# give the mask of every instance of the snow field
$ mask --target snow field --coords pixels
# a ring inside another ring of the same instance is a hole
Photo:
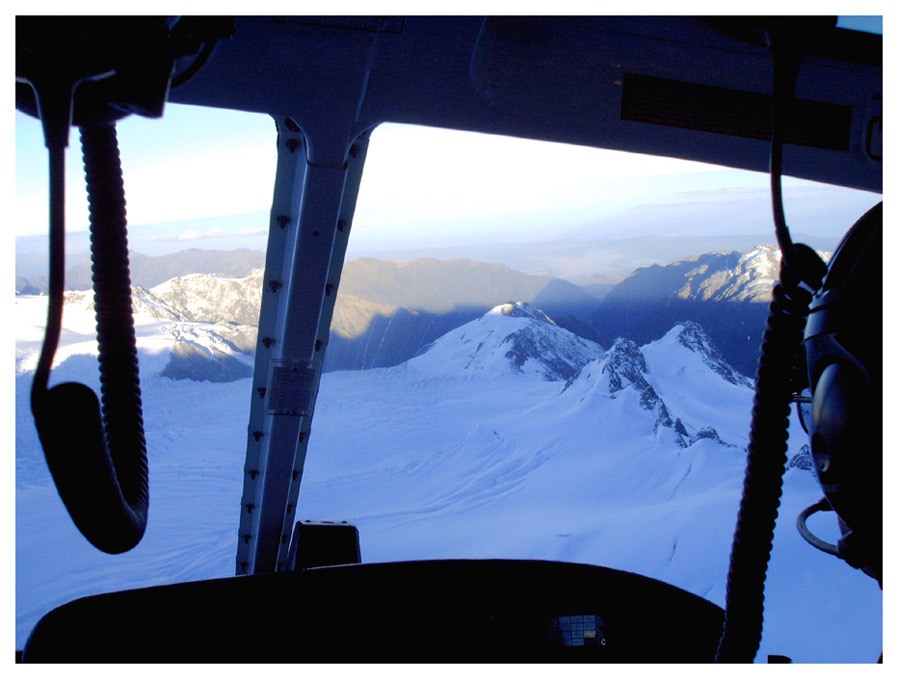
[[[296,518],[351,521],[359,527],[363,562],[442,558],[535,558],[599,564],[662,579],[724,605],[728,558],[741,489],[752,390],[726,383],[683,346],[659,341],[643,348],[649,370],[645,376],[672,413],[690,429],[711,426],[728,445],[705,438],[680,448],[671,428],[655,427],[655,415],[640,406],[639,395],[630,385],[611,395],[600,359],[571,383],[542,380],[540,357],[527,360],[523,374],[513,370],[500,339],[540,321],[493,315],[449,333],[429,351],[397,368],[323,375]],[[150,523],[142,544],[122,557],[101,555],[78,534],[54,492],[30,419],[28,392],[45,312],[39,299],[17,298],[16,459],[16,645],[20,648],[37,619],[54,606],[88,593],[233,575],[247,423],[252,387],[249,379],[226,383],[175,381],[159,376],[174,338],[171,322],[137,319],[151,487]],[[881,649],[881,594],[873,580],[806,545],[793,527],[796,514],[821,496],[810,472],[792,468],[787,474],[766,596],[766,626],[759,661],[769,653],[787,654],[799,662],[875,661]],[[96,349],[89,348],[93,325],[67,310],[66,332],[52,381],[78,380],[96,387]],[[803,444],[795,426],[790,452]]]

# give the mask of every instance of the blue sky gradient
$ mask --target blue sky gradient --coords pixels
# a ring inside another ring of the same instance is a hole
[[[537,242],[560,238],[588,239],[655,234],[772,234],[768,175],[664,158],[414,126],[383,125],[373,132],[354,223],[351,253],[503,242]],[[151,256],[189,248],[264,248],[275,167],[275,125],[268,116],[169,104],[163,119],[151,120],[133,116],[118,124],[132,249]],[[38,121],[16,112],[16,235],[20,251],[44,249],[38,236],[46,234],[47,161]],[[880,199],[879,195],[786,178],[785,185],[786,210],[793,229],[839,237],[855,219]],[[77,135],[73,134],[67,157],[67,231],[75,237],[87,231],[87,208]]]

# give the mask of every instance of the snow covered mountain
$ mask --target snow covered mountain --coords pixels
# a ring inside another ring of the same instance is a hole
[[[215,274],[238,278],[247,276],[255,269],[263,269],[265,262],[265,252],[245,249],[223,250],[197,249],[188,249],[160,256],[149,256],[129,250],[129,265],[131,282],[138,287],[151,288],[177,277],[182,277],[194,273]],[[17,293],[36,295],[47,292],[46,274],[48,269],[46,247],[42,242],[38,252],[16,253],[16,283]],[[89,290],[92,286],[92,274],[87,233],[76,233],[67,235],[67,257],[74,264],[66,270],[66,288],[73,290]],[[29,241],[34,238],[25,237],[22,241]],[[82,238],[85,242],[79,247]]]
[[[608,347],[620,336],[642,345],[662,336],[677,323],[687,320],[700,324],[715,342],[726,361],[747,377],[755,374],[759,342],[768,298],[780,261],[776,248],[762,245],[746,253],[710,253],[663,266],[640,268],[600,302],[570,284],[547,277],[528,276],[501,266],[463,260],[441,261],[424,258],[403,262],[365,258],[347,263],[335,307],[325,371],[394,366],[414,356],[444,334],[481,316],[499,300],[520,300],[544,310],[560,326]],[[232,380],[247,375],[239,365],[255,353],[258,312],[263,287],[262,270],[257,269],[242,277],[201,274],[182,275],[150,288],[133,287],[135,311],[181,325],[182,342],[173,360],[171,376],[201,380]],[[90,305],[90,293],[69,292],[69,302]],[[214,324],[198,336],[186,330],[191,323]]]
[[[256,269],[246,276],[238,278],[206,274],[194,274],[173,278],[150,289],[137,289],[149,293],[147,302],[151,305],[158,300],[167,307],[178,311],[182,319],[213,323],[227,322],[252,326],[256,326],[258,322],[262,285],[262,270]]]
[[[599,345],[561,328],[543,312],[527,303],[509,302],[493,308],[480,318],[448,333],[426,348],[420,356],[411,360],[409,365],[436,373],[450,375],[475,375],[482,377],[516,374],[536,374],[548,381],[564,380],[573,376],[586,364],[603,351]]]
[[[726,364],[697,324],[679,324],[645,345],[619,338],[607,349],[564,330],[531,305],[507,302],[440,338],[415,358],[394,367],[360,371],[339,371],[323,375],[300,496],[297,518],[349,520],[359,527],[363,561],[441,558],[534,558],[600,564],[662,579],[723,605],[731,539],[740,496],[752,392],[747,380]],[[153,290],[136,317],[150,469],[151,509],[147,534],[136,550],[115,558],[98,553],[79,536],[60,503],[45,468],[28,409],[28,392],[45,312],[44,299],[17,297],[16,460],[16,642],[19,647],[38,618],[53,606],[86,593],[233,574],[251,380],[224,383],[176,381],[165,376],[176,340],[202,345],[201,332],[220,334],[229,325],[180,320],[165,297]],[[766,595],[766,626],[761,653],[789,654],[797,661],[872,661],[880,652],[880,591],[869,579],[806,545],[793,528],[797,513],[821,495],[809,470],[789,469]],[[97,386],[96,354],[90,305],[70,302],[53,381],[78,380]],[[788,457],[801,460],[806,439],[794,423]]]
[[[258,313],[259,292],[251,277],[237,279],[197,274],[171,280],[152,289],[132,286],[132,303],[136,325],[151,331],[155,339],[154,362],[164,358],[165,364],[162,375],[170,378],[200,381],[227,382],[251,376],[253,368],[253,352],[256,341],[255,317]],[[91,291],[68,291],[65,296],[64,318],[75,316],[85,328],[93,328],[90,319],[94,316],[93,295]],[[46,298],[19,297],[16,303],[22,306],[46,307]],[[257,293],[254,309],[253,290]],[[244,323],[252,317],[252,323]]]
[[[414,356],[443,334],[482,315],[499,300],[514,299],[544,305],[563,325],[589,337],[594,332],[572,312],[583,309],[585,320],[597,301],[570,283],[549,277],[526,275],[503,266],[466,260],[442,261],[423,258],[405,262],[364,258],[346,263],[336,303],[324,371],[393,366]],[[199,380],[233,380],[245,375],[231,356],[236,353],[252,357],[256,343],[256,331],[263,284],[263,269],[256,269],[241,277],[201,273],[185,274],[151,287],[132,286],[135,313],[174,322],[183,337],[191,323],[200,322],[219,325],[179,345],[170,376]],[[66,296],[70,305],[91,306],[92,295],[89,291],[70,291]],[[158,271],[145,265],[144,269],[152,273]],[[207,337],[212,345],[202,343]]]
[[[626,301],[638,301],[648,299],[671,299],[725,302],[745,302],[768,303],[774,283],[778,278],[781,258],[780,250],[775,245],[759,245],[744,253],[734,251],[709,253],[693,256],[664,266],[656,265],[639,268],[610,292],[607,302]],[[827,261],[831,254],[819,252],[820,256]]]
[[[640,268],[616,286],[601,302],[593,323],[604,340],[619,336],[630,338],[639,343],[646,343],[661,336],[679,321],[690,320],[700,325],[713,338],[720,352],[730,365],[748,377],[755,375],[761,339],[773,286],[779,275],[781,253],[776,246],[761,245],[743,253],[733,251],[708,253],[684,259],[664,266],[656,265]],[[820,251],[819,255],[826,261],[831,255]]]
[[[676,326],[662,338],[640,349],[632,340],[619,338],[607,352],[584,367],[580,374],[567,382],[564,390],[583,399],[599,395],[608,400],[624,399],[637,404],[647,414],[644,418],[652,421],[652,432],[658,436],[662,428],[668,432],[667,441],[686,449],[702,439],[708,439],[725,446],[739,447],[746,437],[746,415],[743,409],[752,383],[725,363],[704,331],[691,321]],[[737,415],[737,421],[728,421],[728,414]],[[708,400],[712,385],[714,398]],[[728,439],[723,441],[719,431]]]

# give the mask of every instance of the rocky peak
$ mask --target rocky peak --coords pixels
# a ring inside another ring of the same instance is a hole
[[[522,373],[527,362],[538,365],[545,380],[570,380],[590,361],[603,352],[601,347],[560,327],[541,310],[523,302],[508,302],[492,308],[485,316],[499,315],[526,321],[517,328],[503,337],[502,346],[507,348],[505,355],[515,372]]]
[[[633,341],[623,338],[618,338],[606,354],[607,360],[602,372],[609,377],[609,389],[611,394],[619,391],[627,385],[631,385],[640,390],[650,386],[643,375],[648,371],[646,361],[639,347]]]
[[[152,294],[172,308],[181,311],[186,317],[195,321],[219,322],[226,321],[235,321],[241,324],[257,325],[262,287],[262,270],[256,270],[246,277],[241,278],[227,277],[205,274],[195,274],[174,278],[150,290]]]
[[[732,368],[724,359],[713,342],[700,325],[690,321],[678,323],[675,328],[681,327],[676,339],[682,346],[698,354],[705,365],[714,371],[725,380],[732,384],[752,387],[752,381]]]
[[[542,311],[527,303],[520,301],[516,302],[511,301],[492,308],[487,314],[498,314],[518,318],[528,318],[551,324],[556,326],[556,323]]]
[[[615,398],[620,391],[630,385],[639,395],[640,407],[656,414],[655,432],[661,427],[675,428],[676,422],[663,401],[644,376],[648,371],[646,360],[639,347],[630,339],[618,338],[605,356],[606,361],[601,372],[607,376],[610,396]],[[676,436],[682,446],[686,446],[681,433],[677,431]]]

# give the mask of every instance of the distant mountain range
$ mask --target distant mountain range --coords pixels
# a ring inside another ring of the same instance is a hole
[[[595,296],[602,297],[638,268],[658,264],[662,265],[697,254],[719,251],[747,252],[766,239],[759,234],[711,234],[686,236],[640,236],[594,239],[566,238],[543,242],[476,244],[465,246],[424,248],[378,252],[354,252],[352,238],[348,255],[350,261],[364,257],[408,261],[423,258],[442,260],[470,259],[478,262],[499,263],[522,273],[563,279],[574,283]],[[151,257],[131,251],[132,284],[151,287],[177,276],[195,273],[218,274],[241,277],[256,268],[264,268],[265,254],[260,250],[213,250],[189,249],[166,255]],[[16,285],[18,292],[34,294],[46,290],[47,268],[46,237],[21,237],[16,240]],[[67,287],[72,290],[84,290],[91,287],[87,233],[67,234]],[[796,233],[793,238],[820,250],[831,250],[837,245],[837,238],[815,236]]]
[[[422,257],[405,262],[364,257],[345,263],[336,303],[325,370],[350,370],[392,366],[415,356],[447,332],[475,319],[503,301],[520,301],[540,310],[559,325],[605,348],[611,347],[620,336],[643,345],[660,337],[677,323],[688,321],[701,325],[717,345],[725,361],[746,376],[754,376],[770,291],[777,276],[781,256],[775,246],[758,246],[743,254],[735,251],[705,253],[667,264],[638,268],[600,299],[568,281],[548,276],[528,275],[500,264],[479,263],[467,259],[443,260]],[[255,350],[264,260],[263,253],[248,250],[229,252],[192,250],[157,258],[131,256],[135,305],[155,318],[218,324],[222,344],[250,358]],[[180,351],[182,369],[172,368],[172,376],[203,377],[197,355],[185,344]],[[232,380],[247,374],[243,359],[228,370],[216,369],[217,380]],[[74,267],[69,274],[70,288],[90,287],[89,273]],[[18,289],[22,293],[33,292],[25,286]],[[90,305],[87,292],[81,297]],[[223,357],[213,358],[221,366]]]
[[[264,268],[266,255],[261,251],[242,249],[229,251],[215,250],[189,249],[164,256],[150,257],[133,251],[129,253],[130,276],[132,285],[148,288],[161,284],[173,278],[195,273],[242,277],[257,269]],[[25,294],[37,294],[47,291],[47,274],[31,274],[36,271],[46,271],[46,257],[42,254],[16,255],[16,291]],[[66,289],[74,291],[92,289],[91,260],[83,260],[66,270]],[[28,276],[20,275],[24,271]]]
[[[443,334],[484,314],[499,301],[520,300],[541,308],[559,324],[589,338],[596,336],[586,323],[599,302],[575,285],[555,278],[526,275],[497,264],[476,263],[468,260],[444,261],[421,259],[403,263],[389,260],[361,259],[345,264],[337,298],[325,367],[326,371],[392,366],[413,357]],[[239,354],[252,355],[256,345],[256,332],[262,289],[263,270],[257,269],[243,277],[208,274],[193,274],[176,277],[154,287],[133,286],[134,309],[156,319],[183,322],[201,322],[218,325],[207,332],[217,334],[222,345]],[[185,344],[176,356],[168,376],[198,378],[200,356]],[[210,363],[210,380],[233,380],[246,374],[246,366],[229,362],[229,369],[222,369],[223,357],[206,354]],[[68,293],[69,303],[90,306],[93,298],[89,292]],[[236,268],[246,267],[236,258]]]
[[[654,265],[638,269],[614,288],[599,304],[597,313],[592,319],[592,325],[603,343],[608,343],[621,335],[639,343],[646,343],[658,338],[671,326],[685,319],[699,323],[715,341],[725,359],[740,372],[754,377],[772,289],[779,276],[780,252],[776,246],[758,246],[743,254],[734,251],[709,253],[684,259],[665,266]],[[827,261],[829,253],[819,252],[820,256]]]
[[[371,253],[374,257],[388,257],[399,260],[427,257],[448,260],[467,258],[478,261],[501,263],[521,272],[555,277],[572,282],[600,298],[637,269],[654,265],[663,265],[703,253],[736,251],[740,253],[748,252],[775,236],[763,234],[708,234],[710,235],[643,236],[591,239],[566,238],[543,242],[488,244],[465,246],[393,251],[389,254]],[[839,237],[824,237],[798,233],[793,234],[793,238],[816,249],[828,251],[836,247]]]

